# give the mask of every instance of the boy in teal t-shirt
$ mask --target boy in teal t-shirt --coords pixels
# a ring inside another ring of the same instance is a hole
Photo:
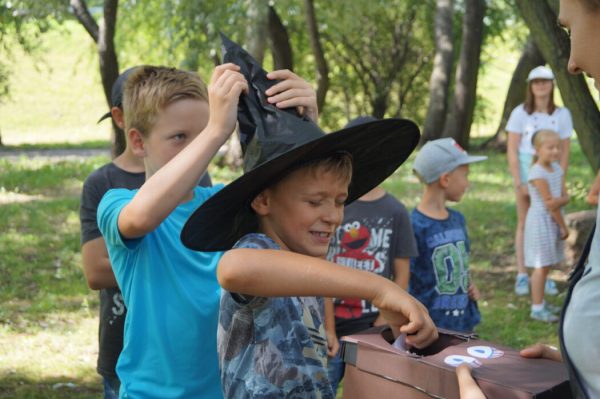
[[[146,183],[138,190],[112,189],[103,197],[98,210],[99,227],[106,242],[114,272],[128,310],[125,326],[124,348],[117,364],[117,373],[121,381],[120,398],[222,398],[216,348],[216,337],[220,290],[215,273],[220,252],[204,253],[189,250],[180,243],[180,231],[191,213],[221,188],[196,187],[209,162],[234,129],[237,105],[240,94],[248,89],[247,82],[234,64],[225,64],[215,68],[208,93],[204,84],[196,74],[170,68],[145,66],[138,69],[129,77],[124,91],[125,129],[135,154],[145,159]],[[299,80],[291,82],[290,89],[296,89]]]

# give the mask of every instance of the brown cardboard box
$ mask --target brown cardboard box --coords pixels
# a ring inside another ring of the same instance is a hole
[[[477,339],[475,335],[463,334],[440,330],[439,339],[427,349],[411,353],[392,347],[393,338],[389,328],[375,328],[361,333],[343,338],[343,356],[346,366],[343,388],[343,399],[398,398],[418,399],[435,398],[460,399],[454,364],[466,360],[472,363],[472,373],[488,399],[504,399],[508,398],[565,399],[571,398],[567,371],[562,363],[544,359],[523,359],[517,350]]]

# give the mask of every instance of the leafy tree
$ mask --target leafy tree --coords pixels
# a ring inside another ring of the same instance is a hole
[[[330,0],[321,2],[320,14],[327,23],[320,29],[325,42],[325,53],[331,61],[331,91],[337,100],[346,103],[345,112],[349,118],[353,114],[371,114],[376,117],[409,115],[413,119],[422,119],[423,115],[422,110],[425,97],[422,93],[429,74],[430,65],[429,60],[433,52],[433,48],[429,33],[424,22],[428,15],[421,2],[413,1],[388,1],[356,2],[346,3],[344,8],[337,6]]]
[[[9,76],[11,71],[8,63],[14,60],[14,49],[19,48],[29,55],[36,54],[40,41],[41,35],[49,29],[54,21],[61,22],[68,11],[63,1],[55,0],[42,1],[29,0],[0,0],[0,102],[10,94]],[[0,135],[0,147],[2,144],[1,133]]]
[[[112,87],[119,74],[119,65],[114,43],[117,19],[118,0],[105,0],[103,4],[103,17],[99,25],[92,15],[85,0],[70,0],[70,4],[76,18],[85,29],[97,45],[99,57],[100,73],[105,96],[107,102],[110,106]],[[125,150],[126,144],[124,132],[111,119],[113,127],[112,146],[112,154],[113,158],[119,155]]]
[[[456,72],[453,100],[448,114],[442,137],[452,137],[466,149],[469,145],[470,131],[475,107],[477,83],[480,61],[480,55],[484,37],[484,19],[486,8],[486,0],[466,0],[463,21],[462,43],[459,61]]]
[[[454,61],[453,24],[453,0],[437,0],[434,25],[435,39],[435,55],[433,61],[433,67],[429,83],[429,105],[425,119],[421,141],[425,142],[434,138],[438,137],[443,130],[446,118],[448,95],[451,79],[451,73]]]

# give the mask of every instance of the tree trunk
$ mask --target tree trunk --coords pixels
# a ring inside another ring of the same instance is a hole
[[[269,35],[274,66],[274,70],[285,69],[293,70],[293,54],[287,30],[281,20],[273,6],[269,6],[269,17],[268,19]]]
[[[485,15],[486,5],[485,0],[466,0],[463,21],[462,44],[458,67],[456,71],[455,86],[453,101],[442,136],[447,137],[453,137],[463,148],[468,148],[470,131],[476,99],[476,92],[481,49],[483,40],[483,30],[484,26],[483,19]]]
[[[593,169],[597,170],[600,165],[600,112],[590,92],[583,75],[570,75],[567,70],[570,48],[569,38],[565,32],[557,26],[556,1],[539,1],[517,0],[516,3],[522,16],[529,28],[536,44],[543,56],[550,65],[555,75],[557,84],[566,107],[571,111],[575,128],[582,150]]]
[[[329,69],[321,44],[314,7],[313,0],[305,0],[305,13],[311,46],[317,67],[317,102],[319,113],[322,113],[325,105],[325,100],[329,85]]]
[[[246,49],[256,60],[260,64],[262,64],[266,45],[268,22],[268,0],[251,0],[249,2],[247,14],[248,18],[246,29]]]
[[[436,47],[432,71],[430,79],[429,104],[422,133],[421,140],[422,144],[432,139],[439,138],[443,130],[445,122],[447,109],[449,87],[453,62],[453,0],[437,0],[434,26]]]
[[[530,35],[527,40],[522,54],[514,71],[507,93],[500,122],[494,136],[485,142],[482,147],[491,145],[497,148],[505,148],[506,142],[505,127],[511,112],[518,105],[524,102],[527,88],[526,80],[529,73],[534,67],[545,64],[544,58]]]
[[[98,31],[99,29],[97,24],[90,13],[85,0],[71,0],[70,4],[77,19],[92,38],[96,43],[98,39]]]
[[[118,0],[105,0],[104,5],[104,17],[102,23],[98,26],[90,13],[85,0],[71,0],[70,3],[76,17],[97,45],[99,58],[100,71],[104,93],[109,107],[111,106],[111,93],[112,87],[119,74],[119,70],[118,61],[114,46],[114,38],[116,25],[118,5]],[[124,132],[117,126],[111,118],[113,129],[113,133],[111,139],[111,153],[114,158],[121,154],[125,149],[126,144]]]
[[[98,48],[100,63],[100,71],[106,98],[110,105],[112,87],[119,74],[119,69],[117,57],[114,46],[114,38],[117,18],[118,0],[105,0],[104,5],[104,17],[102,22],[99,26],[98,44]],[[124,132],[117,126],[111,118],[113,126],[112,146],[111,150],[113,157],[117,157],[125,150],[126,144]]]

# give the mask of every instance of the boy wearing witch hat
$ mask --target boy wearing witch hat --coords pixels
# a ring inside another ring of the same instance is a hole
[[[249,83],[249,94],[241,97],[238,109],[245,173],[202,205],[187,222],[182,233],[183,243],[193,249],[204,251],[228,250],[218,263],[217,277],[223,289],[217,337],[223,394],[229,398],[278,398],[282,397],[335,398],[326,371],[326,343],[322,314],[322,297],[359,297],[369,300],[378,307],[393,329],[409,334],[408,342],[418,347],[426,346],[437,337],[436,329],[423,306],[394,283],[371,273],[354,270],[325,261],[330,239],[342,220],[344,205],[356,199],[380,183],[404,161],[417,144],[419,137],[417,126],[406,120],[383,120],[346,129],[326,135],[311,121],[301,117],[292,110],[280,110],[265,99],[273,83],[266,79],[266,74],[243,49],[225,38],[225,61],[237,64]]]

